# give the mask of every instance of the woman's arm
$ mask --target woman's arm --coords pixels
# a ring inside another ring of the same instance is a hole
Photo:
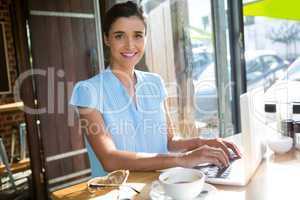
[[[168,135],[168,150],[172,152],[185,152],[193,150],[200,147],[204,145],[208,145],[208,146],[221,149],[225,153],[227,158],[225,159],[229,159],[229,152],[228,148],[232,149],[235,154],[239,157],[241,157],[241,154],[239,150],[236,145],[230,142],[228,142],[220,138],[212,139],[203,139],[197,138],[181,139],[175,138],[174,130],[175,130],[170,116],[168,107],[167,100],[165,100],[164,104],[166,115],[167,123],[168,131],[167,129]]]
[[[125,151],[121,151],[117,150],[115,145],[112,139],[110,134],[106,128],[102,117],[100,113],[93,109],[86,108],[82,108],[79,109],[81,124],[85,126],[81,126],[81,130],[86,134],[89,142],[94,151],[101,162],[103,166],[106,171],[111,171],[119,169],[127,169],[145,171],[154,170],[177,166],[182,166],[181,160],[182,155],[180,154],[161,155],[159,154],[137,153]]]
[[[81,129],[87,136],[89,142],[95,153],[106,171],[111,171],[119,169],[127,169],[137,171],[149,171],[168,168],[177,166],[188,167],[194,166],[201,163],[210,162],[217,165],[226,165],[228,164],[221,152],[217,149],[212,149],[206,146],[200,148],[188,153],[174,154],[164,154],[142,153],[138,153],[126,151],[121,151],[117,149],[110,135],[105,126],[101,113],[94,109],[86,108],[79,109],[81,123]]]

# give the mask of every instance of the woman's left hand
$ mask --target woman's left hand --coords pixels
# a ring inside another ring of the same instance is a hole
[[[221,148],[228,156],[229,158],[230,154],[229,149],[231,149],[239,159],[242,155],[238,148],[234,143],[230,142],[227,141],[221,138],[217,138],[215,139],[202,139],[201,142],[203,145],[207,145],[211,147],[217,148]]]

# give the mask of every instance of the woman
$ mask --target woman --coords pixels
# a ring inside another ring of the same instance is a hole
[[[235,145],[220,139],[205,140],[200,138],[184,139],[175,139],[171,121],[168,111],[166,100],[167,94],[162,80],[157,74],[135,70],[136,65],[144,55],[146,36],[146,23],[141,9],[134,3],[128,1],[127,3],[115,4],[106,14],[104,26],[104,42],[110,50],[110,66],[101,73],[89,79],[76,84],[71,100],[71,104],[77,106],[79,111],[82,129],[86,134],[88,141],[87,145],[92,168],[92,176],[104,175],[100,170],[102,165],[106,172],[121,169],[127,169],[139,171],[145,171],[163,169],[177,166],[190,167],[203,163],[210,163],[220,166],[227,166],[229,162],[229,148],[239,156],[239,152]],[[95,161],[95,155],[101,162]]]

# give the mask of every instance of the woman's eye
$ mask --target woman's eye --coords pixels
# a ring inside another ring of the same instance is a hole
[[[122,35],[115,35],[116,40],[117,39],[121,39],[122,37]]]
[[[139,34],[135,36],[135,37],[139,39],[139,38],[143,38],[143,35]]]

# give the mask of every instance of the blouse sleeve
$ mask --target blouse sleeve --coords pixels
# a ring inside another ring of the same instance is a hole
[[[97,89],[90,83],[89,82],[81,81],[82,82],[78,82],[73,89],[73,91],[69,102],[71,106],[72,105],[78,107],[84,107],[96,109],[100,111],[100,112],[104,112],[103,111],[101,104],[101,101],[99,97],[99,93]]]

